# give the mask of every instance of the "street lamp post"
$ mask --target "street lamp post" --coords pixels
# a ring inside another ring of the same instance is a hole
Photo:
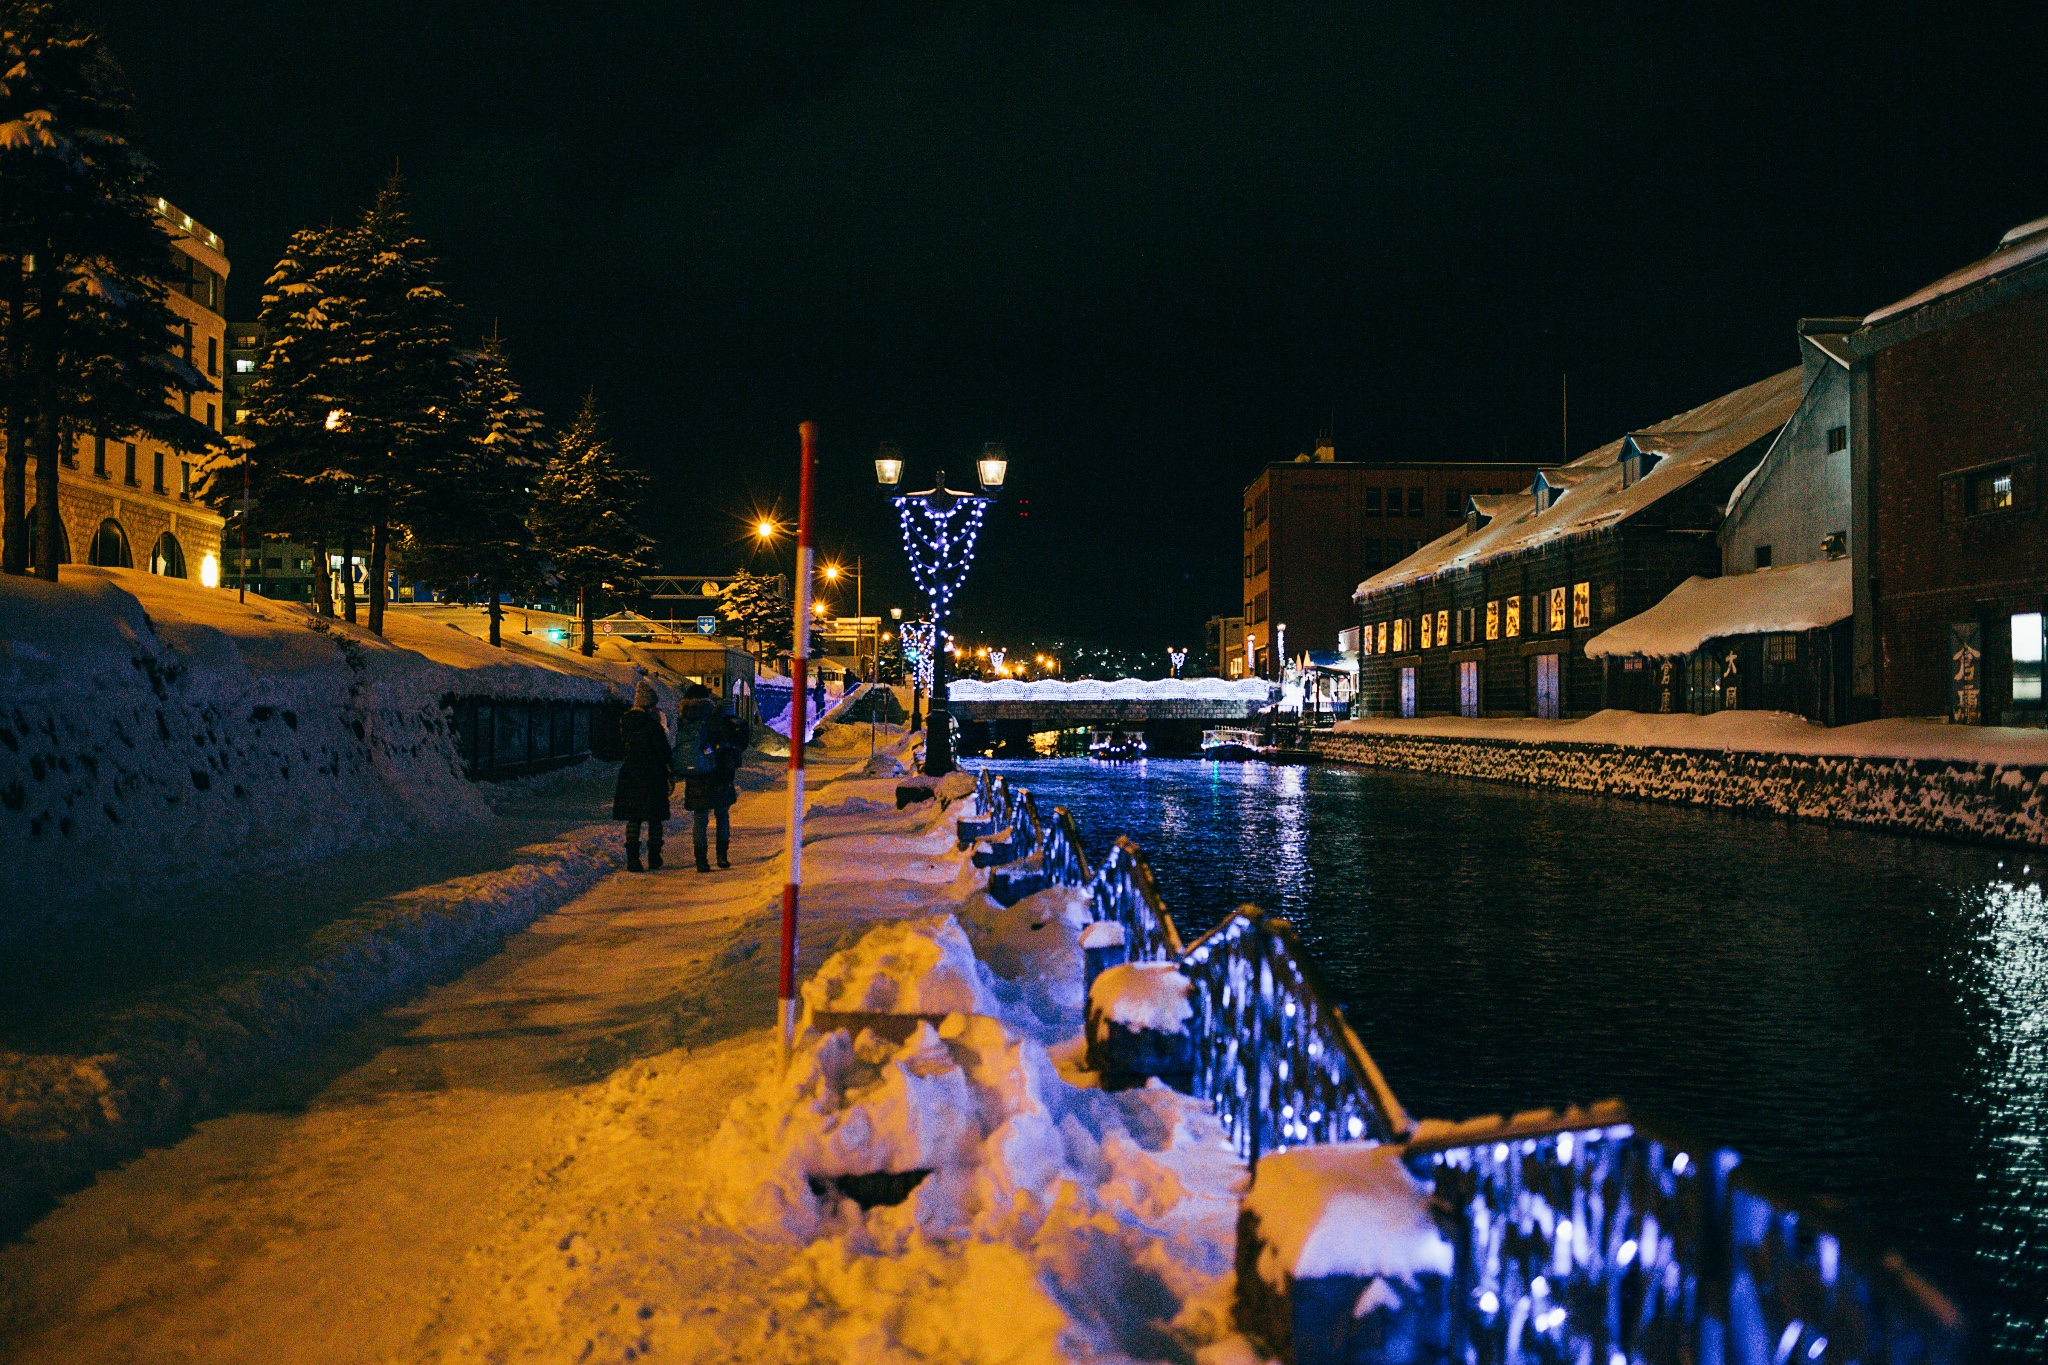
[[[947,643],[944,625],[953,598],[971,566],[982,521],[1006,479],[1008,461],[1003,446],[989,442],[976,464],[981,493],[974,494],[946,488],[944,471],[939,471],[932,488],[921,492],[893,495],[907,556],[919,586],[929,601],[933,634],[930,646],[933,670],[926,724],[925,774],[939,777],[954,770],[946,682]],[[878,485],[891,491],[900,485],[904,461],[898,448],[885,442],[875,460]]]

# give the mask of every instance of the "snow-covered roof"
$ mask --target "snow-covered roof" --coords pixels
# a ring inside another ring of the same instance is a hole
[[[1595,636],[1584,648],[1588,657],[1640,655],[1667,657],[1688,654],[1710,639],[1747,634],[1806,631],[1834,625],[1852,615],[1851,560],[1844,558],[1754,571],[1729,577],[1687,579],[1655,606]]]
[[[1546,483],[1568,487],[1548,509],[1539,512],[1532,492],[1473,501],[1492,521],[1474,531],[1460,527],[1357,586],[1355,598],[1608,527],[1656,503],[1783,426],[1803,397],[1802,369],[1795,367],[1598,448],[1561,467],[1541,471]],[[1621,460],[1626,444],[1664,456],[1650,471],[1624,488]]]
[[[1147,680],[1128,678],[1105,682],[1086,678],[1070,682],[1049,679],[1027,682],[1011,679],[982,682],[965,680],[948,683],[950,700],[969,701],[1224,700],[1269,701],[1274,687],[1264,680],[1207,678]]]
[[[2014,228],[2005,234],[1996,249],[1985,257],[1945,276],[1904,298],[1872,313],[1864,319],[1864,326],[1876,326],[1927,304],[2003,275],[2048,254],[2048,217],[2043,217]]]

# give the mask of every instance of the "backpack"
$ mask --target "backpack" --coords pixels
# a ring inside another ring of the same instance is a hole
[[[688,704],[678,713],[678,731],[674,762],[676,772],[685,775],[700,775],[714,771],[717,765],[716,723],[720,714],[713,705],[701,701]]]

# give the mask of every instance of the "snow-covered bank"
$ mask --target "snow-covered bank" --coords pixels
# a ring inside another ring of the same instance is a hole
[[[463,775],[441,702],[449,695],[594,701],[625,694],[634,676],[628,666],[524,649],[497,650],[444,622],[393,611],[383,640],[297,605],[250,598],[136,571],[69,566],[57,586],[26,578],[0,578],[0,860],[9,868],[9,896],[0,912],[0,938],[99,895],[136,895],[203,876],[226,864],[287,866],[334,851],[483,819],[489,807]]]
[[[215,996],[143,1005],[113,1021],[94,1055],[30,1055],[0,1050],[0,1226],[11,1226],[39,1202],[89,1173],[181,1130],[271,1065],[302,1050],[332,1030],[407,995],[451,966],[489,950],[508,935],[576,896],[617,865],[616,827],[602,824],[521,850],[517,863],[498,872],[461,877],[388,898],[365,915],[320,935],[310,959],[254,975]]]
[[[2048,731],[1953,726],[1922,720],[1884,720],[1830,729],[1784,713],[1730,712],[1701,716],[1605,711],[1578,721],[1444,718],[1348,721],[1310,740],[1316,755],[1329,761],[1430,772],[1683,804],[1713,806],[1911,833],[2029,846],[2048,842]]]

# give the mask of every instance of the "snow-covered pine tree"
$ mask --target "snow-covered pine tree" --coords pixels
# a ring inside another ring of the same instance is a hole
[[[313,548],[318,569],[314,581],[316,607],[323,616],[334,616],[327,550],[354,521],[352,486],[337,441],[338,412],[333,359],[338,337],[328,315],[329,293],[342,287],[344,229],[328,226],[297,231],[264,286],[260,315],[267,339],[249,393],[248,437],[207,484],[207,495],[224,510],[239,496],[243,460],[251,461],[251,484],[260,502],[260,521],[268,531],[290,535]]]
[[[173,269],[169,235],[150,210],[146,196],[153,167],[132,143],[133,99],[125,77],[100,38],[59,2],[10,0],[0,12],[0,406],[6,449],[0,500],[1,567],[17,574],[25,569],[30,536],[25,521],[27,456],[37,455],[38,542],[53,547],[60,542],[57,466],[66,445],[87,432],[118,439],[141,435],[189,453],[218,447],[214,433],[164,402],[165,394],[211,392],[213,386],[179,355],[183,325],[165,300]],[[56,554],[39,554],[37,572],[52,581],[57,577]]]
[[[453,425],[464,382],[453,342],[453,308],[437,277],[437,261],[413,227],[400,178],[395,172],[356,228],[340,240],[340,258],[324,306],[335,340],[327,391],[339,416],[335,431],[342,461],[371,537],[369,630],[382,634],[390,530],[419,491]]]
[[[637,516],[647,478],[619,460],[603,433],[600,413],[593,393],[587,397],[575,421],[561,439],[537,486],[531,526],[556,582],[577,592],[584,603],[583,654],[595,654],[594,618],[599,594],[609,584],[621,589],[653,567],[648,554],[653,543],[636,528]]]
[[[786,648],[792,638],[792,607],[777,577],[740,570],[718,597],[717,613],[725,630],[745,640],[778,648]]]
[[[439,461],[410,505],[402,551],[409,576],[440,589],[480,594],[489,607],[489,643],[501,646],[501,593],[538,580],[539,551],[528,523],[538,482],[550,449],[539,412],[527,406],[496,336],[463,358],[464,387],[449,440],[442,444]]]

